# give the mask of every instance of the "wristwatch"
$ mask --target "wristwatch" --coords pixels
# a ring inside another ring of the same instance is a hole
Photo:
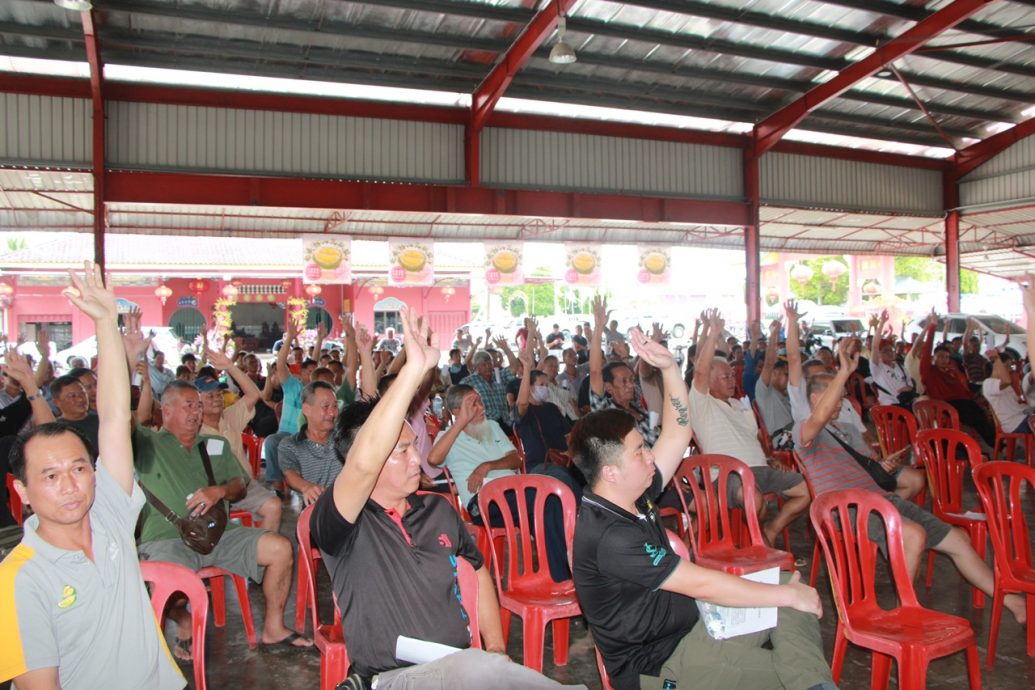
[[[37,391],[37,393],[32,395],[26,395],[26,399],[31,402],[36,400],[40,398],[42,396],[42,392],[41,391]]]

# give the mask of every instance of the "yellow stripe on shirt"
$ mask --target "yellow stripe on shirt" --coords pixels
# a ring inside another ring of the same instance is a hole
[[[24,651],[20,635],[20,628],[18,619],[15,587],[17,576],[24,565],[34,557],[35,549],[20,543],[0,564],[0,629],[4,636],[4,644],[0,645],[0,683],[28,672]]]

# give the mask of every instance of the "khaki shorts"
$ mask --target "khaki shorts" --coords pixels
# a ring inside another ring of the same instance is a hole
[[[260,538],[269,532],[265,529],[241,527],[235,528],[229,526],[213,551],[207,555],[199,554],[188,547],[178,538],[142,543],[137,547],[141,560],[167,561],[183,565],[197,572],[204,567],[216,566],[238,575],[244,576],[258,583],[262,583],[265,567],[257,564],[257,545]]]
[[[804,479],[800,473],[780,471],[767,466],[755,466],[750,468],[755,481],[756,492],[761,496],[770,493],[776,493],[786,498],[786,491],[802,483]],[[740,476],[731,473],[727,483],[727,498],[731,505],[742,505],[736,496],[741,487]]]
[[[242,510],[251,513],[256,519],[260,519],[258,512],[264,503],[272,497],[276,496],[274,492],[267,488],[261,483],[252,478],[248,483],[246,496],[240,500],[231,504],[232,510]]]

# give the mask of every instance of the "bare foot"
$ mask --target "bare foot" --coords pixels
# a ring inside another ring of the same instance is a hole
[[[762,534],[766,546],[772,548],[779,534],[779,530],[774,530],[772,527],[772,523],[767,523],[763,525]]]
[[[1019,624],[1024,625],[1027,619],[1026,612],[1025,598],[1016,594],[1009,594],[1004,597],[1004,605],[1012,613]]]

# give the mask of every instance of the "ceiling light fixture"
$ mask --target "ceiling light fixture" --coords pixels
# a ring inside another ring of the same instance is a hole
[[[575,62],[577,58],[574,49],[565,41],[566,25],[566,19],[562,15],[559,20],[558,29],[558,41],[552,48],[549,55],[549,62],[556,64],[571,64]]]
[[[876,76],[882,78],[890,78],[894,76],[892,71],[889,67],[885,67],[876,73]]]
[[[92,9],[92,3],[88,0],[53,0],[56,5],[64,9],[77,12],[88,11]]]

